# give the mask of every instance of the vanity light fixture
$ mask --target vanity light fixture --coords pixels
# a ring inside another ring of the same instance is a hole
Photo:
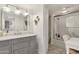
[[[63,10],[63,11],[68,9],[70,7],[65,7],[61,9]]]
[[[22,16],[26,16],[30,14],[26,12],[22,14],[24,15]]]
[[[21,12],[20,10],[16,9],[15,12],[15,14],[19,15]]]
[[[38,16],[37,15],[35,21],[34,19],[35,25],[37,25],[40,20],[40,17]]]
[[[63,8],[63,10],[66,10],[68,8]]]
[[[68,12],[69,11],[65,10],[63,11],[61,12],[64,13]]]
[[[14,7],[15,9],[13,12],[17,15],[23,14],[21,15],[26,16],[30,14],[26,11],[25,11],[21,8],[17,7],[13,5],[8,4],[4,7],[2,7],[3,11],[8,12],[12,11],[10,7]],[[23,10],[23,11],[22,12],[22,10]]]
[[[10,12],[12,10],[8,7],[2,7],[3,9],[3,11],[8,12]]]

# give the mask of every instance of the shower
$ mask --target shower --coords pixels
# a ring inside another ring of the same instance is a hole
[[[78,35],[79,31],[78,32],[79,28],[79,22],[78,24],[79,20],[78,22],[79,16],[79,11],[77,7],[73,8],[69,8],[63,11],[61,11],[54,16],[54,18],[53,22],[54,20],[53,25],[53,40],[54,38],[53,43],[54,45],[62,48],[65,48],[65,46],[63,38],[62,38],[64,34],[67,34],[71,36],[79,37],[79,33]],[[64,12],[65,11],[67,12]],[[74,19],[75,19],[75,20],[74,21]]]

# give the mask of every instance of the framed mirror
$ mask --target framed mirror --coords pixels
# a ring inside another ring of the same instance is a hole
[[[2,21],[3,25],[4,26],[2,26],[4,31],[8,31],[6,32],[10,31],[14,31],[15,23],[15,15],[11,12],[4,12],[3,10],[2,15],[2,19],[3,23]]]
[[[7,32],[15,31],[15,32],[19,31],[17,32],[23,31],[27,31],[29,27],[29,16],[26,16],[26,17],[20,14],[21,15],[17,15],[12,12],[8,12],[8,13],[3,11],[2,14],[2,30],[6,31]]]

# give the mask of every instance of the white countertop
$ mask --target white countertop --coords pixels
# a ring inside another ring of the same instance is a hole
[[[28,37],[32,36],[36,36],[36,34],[20,34],[16,35],[9,35],[0,37],[0,41],[9,40],[19,38]]]

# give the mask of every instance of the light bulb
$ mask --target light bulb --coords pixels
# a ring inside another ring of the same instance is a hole
[[[29,15],[29,13],[26,13],[26,12],[22,14],[25,16]]]
[[[9,7],[3,7],[3,11],[10,12],[11,11]]]
[[[19,15],[21,12],[20,10],[15,10],[15,14]]]
[[[62,13],[66,13],[68,11],[66,10],[64,11],[62,11]]]
[[[68,8],[63,8],[63,10],[66,10]]]

